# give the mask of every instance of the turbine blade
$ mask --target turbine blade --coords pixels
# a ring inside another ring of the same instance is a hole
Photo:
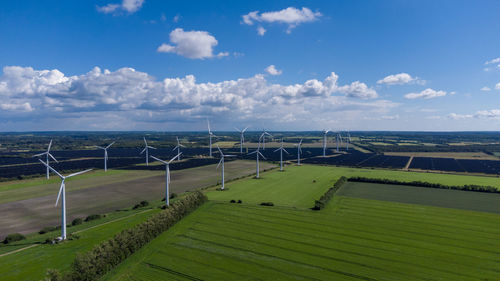
[[[261,155],[264,159],[268,160],[267,159],[262,153],[258,152],[260,156]]]
[[[175,156],[169,161],[168,160],[168,164],[175,160],[177,158],[183,153],[181,152],[179,153]]]
[[[114,140],[113,142],[106,147],[106,149],[107,149],[112,146],[115,142]]]
[[[52,144],[52,138],[49,143],[49,145],[47,151],[48,153],[50,151]]]
[[[169,164],[169,162],[167,162],[151,155],[150,154],[150,158],[152,158],[156,160],[165,164]]]
[[[236,127],[234,127],[235,130],[241,133],[242,131]]]
[[[157,148],[150,146],[148,146],[148,148],[153,149],[157,149]]]
[[[276,152],[280,150],[282,148],[279,148],[275,150],[273,151]]]
[[[99,146],[94,146],[95,148],[104,149],[106,148]]]
[[[94,169],[89,169],[75,173],[69,175],[64,178],[67,178],[79,175],[85,173],[89,172],[90,171]]]
[[[208,132],[211,133],[210,124],[208,118],[207,121]]]
[[[48,157],[49,155],[56,163],[60,163],[58,161],[52,154],[48,153]]]
[[[217,169],[218,169],[220,165],[223,161],[224,157],[221,157],[221,158],[216,168]]]
[[[248,155],[249,155],[259,152],[256,150],[254,151],[247,154]]]
[[[58,175],[61,179],[64,179],[64,176],[63,176],[58,172],[46,163],[44,162],[40,159],[38,160],[52,171]]]
[[[64,185],[64,181],[62,181],[61,184],[58,194],[55,205],[56,207],[58,204],[58,202],[60,198],[60,196],[62,192]]]
[[[42,156],[48,153],[46,152],[42,153],[34,155],[33,156],[33,157],[37,157]]]
[[[172,151],[176,150],[179,146],[178,144],[177,146],[175,146],[172,150]]]
[[[147,147],[147,142],[144,136],[143,138],[144,142]]]
[[[217,144],[217,148],[222,156],[224,156],[224,155],[219,146]]]
[[[249,127],[250,126],[246,126],[242,131],[243,134]]]
[[[285,150],[287,149],[283,148],[283,151],[288,154],[290,154]]]
[[[142,154],[146,151],[147,147],[143,149],[140,153],[141,154]]]

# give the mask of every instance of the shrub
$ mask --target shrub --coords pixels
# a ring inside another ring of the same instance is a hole
[[[57,230],[57,228],[52,226],[48,226],[50,227],[45,227],[41,229],[38,233],[41,234],[43,234]]]
[[[235,203],[237,202],[233,199],[229,201],[231,202],[229,203]]]
[[[333,187],[329,188],[320,198],[320,199],[315,201],[315,206],[311,209],[316,210],[320,210],[324,208],[328,202],[332,199],[336,192],[347,180],[347,178],[342,176],[338,181],[334,183]]]
[[[27,238],[23,235],[19,233],[13,233],[15,234],[10,234],[4,239],[3,243],[6,244],[17,241],[20,241],[25,239]]]
[[[86,222],[94,220],[101,219],[101,215],[97,214],[92,214],[94,215],[90,215],[85,218],[85,220]]]
[[[137,204],[132,208],[135,209],[136,209],[144,207],[149,205],[149,202],[147,201],[141,201],[141,202]]]
[[[263,202],[259,204],[262,206],[273,206],[275,205],[271,202]]]
[[[169,199],[172,199],[177,197],[177,194],[176,193],[172,193],[169,195]]]
[[[237,203],[241,204],[242,202],[242,200],[238,200]]]
[[[82,218],[75,218],[72,222],[72,226],[79,225],[83,223],[83,222]]]
[[[154,215],[142,223],[118,233],[112,238],[97,245],[91,250],[85,253],[78,254],[73,263],[69,272],[62,276],[62,280],[97,280],[139,249],[175,224],[175,223],[207,201],[207,197],[202,193],[198,191],[189,194],[182,199],[175,202],[169,208]]]

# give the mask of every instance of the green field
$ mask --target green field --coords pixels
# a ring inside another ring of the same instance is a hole
[[[322,211],[313,211],[309,209],[318,195],[325,191],[340,174],[337,168],[304,166],[300,167],[287,167],[287,172],[275,171],[263,174],[261,179],[246,179],[228,183],[229,191],[208,191],[209,202],[133,255],[106,276],[103,280],[157,280],[161,279],[184,280],[402,280],[500,280],[500,274],[500,218],[498,214],[402,203],[338,196]],[[257,205],[263,201],[272,201],[278,206],[268,207]],[[243,204],[227,203],[231,199],[241,199]],[[451,181],[456,179],[444,177]]]

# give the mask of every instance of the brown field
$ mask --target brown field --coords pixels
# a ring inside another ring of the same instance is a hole
[[[498,157],[481,152],[387,152],[383,155],[400,156],[427,157],[444,158],[467,159],[471,159],[494,160],[498,160]]]
[[[76,179],[67,183],[67,223],[78,217],[85,217],[91,214],[100,214],[131,207],[142,200],[159,200],[164,196],[165,184],[164,172],[138,171],[144,173],[150,173],[147,177],[139,178],[123,179],[125,174],[121,174],[123,181],[114,177],[108,181],[105,176],[98,177],[98,180],[86,179],[80,181]],[[56,207],[54,205],[57,195],[59,184],[48,184],[44,186],[37,186],[39,190],[47,190],[43,193],[31,192],[31,198],[0,204],[0,239],[11,233],[19,232],[25,234],[35,232],[46,226],[54,226],[60,224],[60,206]],[[199,167],[171,172],[171,192],[179,193],[216,184],[220,179],[220,170],[216,170],[214,165]],[[255,161],[248,161],[239,160],[226,163],[225,168],[226,181],[231,179],[255,173]],[[25,193],[25,189],[32,191],[34,186],[12,190],[13,191]],[[275,166],[263,162],[260,169],[267,169]]]

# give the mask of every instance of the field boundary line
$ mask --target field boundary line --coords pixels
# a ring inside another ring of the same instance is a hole
[[[410,166],[412,161],[414,157],[415,156],[411,155],[406,165],[403,170],[408,171],[409,167]]]
[[[101,224],[95,225],[91,227],[77,231],[70,233],[71,234],[75,234],[79,233],[101,226],[114,222],[124,219],[143,213],[154,210],[155,209],[149,209],[131,215],[115,219]],[[18,249],[2,254],[0,254],[0,258],[8,255],[23,251],[28,249],[31,248],[42,245],[40,242],[39,244],[35,244],[22,248]]]

